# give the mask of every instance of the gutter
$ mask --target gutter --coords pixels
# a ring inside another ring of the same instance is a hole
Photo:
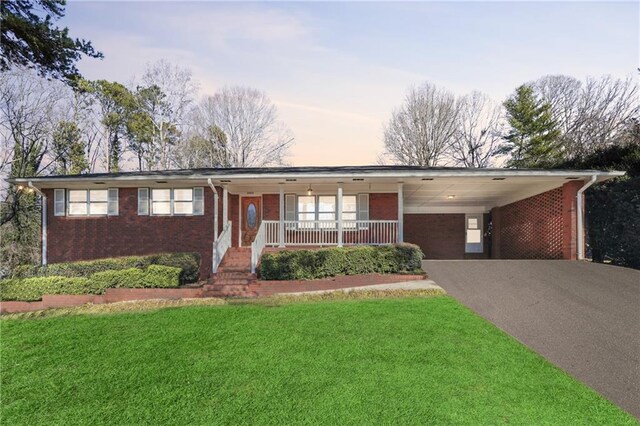
[[[207,182],[209,186],[213,192],[214,196],[214,242],[217,241],[218,237],[218,217],[219,197],[217,191],[213,183],[211,178],[207,178]]]
[[[584,211],[583,213],[584,196],[583,194],[585,190],[591,186],[596,182],[598,178],[598,174],[594,174],[589,181],[578,190],[577,195],[577,243],[578,247],[577,260],[584,260],[584,226],[583,219]]]
[[[32,181],[28,181],[28,187],[33,190],[42,197],[41,220],[41,228],[42,232],[41,241],[42,247],[41,262],[42,266],[47,266],[47,198],[45,194],[38,188],[34,186]]]

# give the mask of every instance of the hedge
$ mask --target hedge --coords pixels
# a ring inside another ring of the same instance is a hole
[[[424,255],[418,246],[411,244],[400,244],[389,246],[365,246],[321,249],[317,250],[286,250],[270,253],[265,253],[262,257],[259,273],[261,278],[265,280],[302,280],[323,278],[340,275],[351,275],[373,273],[401,273],[421,271],[421,261]]]
[[[151,265],[145,270],[132,268],[121,270],[114,270],[95,273],[91,276],[90,280],[98,284],[99,287],[110,288],[166,288],[177,287],[179,284],[180,269],[174,267],[158,265]]]
[[[197,281],[199,274],[200,257],[199,253],[162,253],[144,256],[134,256],[98,259],[97,260],[50,264],[46,266],[23,265],[16,268],[10,278],[22,278],[42,276],[87,277],[98,272],[132,269],[130,268],[144,269],[151,265],[161,265],[181,268],[180,283],[188,283]]]
[[[92,274],[89,278],[83,277],[48,276],[22,278],[15,278],[0,280],[0,300],[10,300],[31,301],[40,300],[44,294],[69,294],[73,295],[86,294],[103,294],[107,288],[163,288],[176,287],[180,284],[179,279],[181,269],[173,267],[160,265],[151,265],[145,269],[132,268],[121,270],[105,271]]]

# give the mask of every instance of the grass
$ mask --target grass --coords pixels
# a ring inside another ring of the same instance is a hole
[[[2,424],[293,424],[361,424],[366,423],[433,424],[636,424],[633,418],[447,296],[402,298],[305,301],[274,299],[261,303],[234,303],[218,306],[197,306],[104,314],[77,314],[0,320],[1,408]]]

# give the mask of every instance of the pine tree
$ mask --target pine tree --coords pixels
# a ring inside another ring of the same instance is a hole
[[[81,133],[76,123],[67,121],[60,121],[53,134],[53,151],[56,163],[56,174],[79,174],[88,171],[89,165],[85,153],[85,146],[81,138]]]
[[[532,87],[528,85],[521,85],[516,91],[504,104],[507,112],[507,118],[511,128],[506,136],[499,153],[511,155],[506,165],[510,167],[523,168],[540,168],[549,167],[557,163],[561,156],[559,140],[560,132],[552,117],[550,105],[539,100],[536,96]]]

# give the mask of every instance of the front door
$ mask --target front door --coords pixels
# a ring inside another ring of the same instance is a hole
[[[465,253],[483,253],[483,214],[467,214],[465,217],[466,224],[465,239]]]
[[[262,210],[261,205],[262,197],[241,197],[241,242],[243,246],[249,246],[254,240],[261,222],[261,216]]]

